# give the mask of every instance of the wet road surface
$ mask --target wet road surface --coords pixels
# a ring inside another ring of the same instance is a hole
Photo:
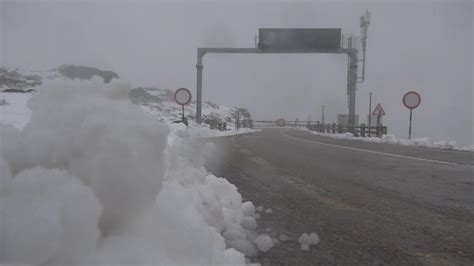
[[[273,210],[271,214],[262,213],[261,218],[257,220],[259,233],[267,233],[277,240],[280,234],[289,235],[289,241],[281,241],[267,253],[262,253],[254,260],[265,265],[346,265],[374,264],[411,265],[415,264],[436,265],[474,265],[474,164],[473,153],[440,150],[348,140],[342,140],[313,135],[304,131],[284,129],[266,129],[257,133],[212,139],[216,146],[216,154],[211,158],[207,158],[207,169],[219,176],[224,176],[237,186],[244,199]],[[321,242],[307,251],[301,251],[297,238],[304,232],[317,232]]]

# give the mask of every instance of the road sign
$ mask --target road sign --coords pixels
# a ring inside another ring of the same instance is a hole
[[[409,128],[409,139],[411,139],[412,125],[412,111],[419,106],[421,102],[421,98],[419,94],[418,93],[414,91],[409,91],[411,92],[407,92],[403,97],[403,103],[406,108],[410,109]]]
[[[286,121],[283,119],[278,119],[277,121],[277,125],[281,127],[285,126],[286,125]]]
[[[176,102],[181,105],[186,105],[191,101],[192,95],[191,97],[191,93],[188,89],[184,88],[179,88],[181,89],[176,90],[174,97]]]
[[[320,49],[335,50],[340,48],[341,38],[341,28],[259,28],[259,39],[258,48],[263,50],[268,49]]]
[[[192,96],[191,97],[191,93],[188,89],[184,88],[177,89],[174,95],[175,101],[182,106],[182,122],[186,125],[188,125],[187,120],[185,117],[184,112],[184,106],[188,104],[191,100]]]
[[[417,92],[413,91],[409,91],[411,92],[407,92],[403,97],[403,103],[405,107],[409,109],[413,109],[417,108],[420,104],[421,103],[421,99],[420,95]]]
[[[377,105],[372,113],[374,115],[380,116],[385,115],[385,112],[382,106],[380,105],[382,104],[377,104]]]

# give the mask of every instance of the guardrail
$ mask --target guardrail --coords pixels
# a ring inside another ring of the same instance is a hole
[[[348,132],[352,133],[356,136],[360,136],[364,137],[369,136],[380,137],[387,134],[387,127],[382,125],[369,127],[364,124],[359,125],[361,126],[349,126],[337,125],[336,123],[328,124],[323,124],[318,121],[284,121],[286,122],[284,126],[278,126],[275,121],[254,121],[253,127],[258,128],[283,127],[290,128],[301,127],[305,127],[312,131],[323,133],[336,133],[340,134]]]
[[[364,123],[359,126],[348,126],[338,125],[334,123],[332,124],[322,124],[318,123],[311,125],[307,126],[309,130],[318,132],[323,133],[337,133],[341,134],[344,133],[349,132],[357,136],[363,136],[361,137],[371,136],[380,137],[387,134],[387,127],[382,125],[375,126],[371,127],[366,126]]]

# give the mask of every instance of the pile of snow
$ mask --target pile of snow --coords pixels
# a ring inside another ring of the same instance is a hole
[[[271,238],[271,237],[266,234],[262,234],[257,237],[255,241],[257,246],[259,250],[263,252],[267,252],[269,250],[273,247],[273,242]]]
[[[349,132],[340,134],[336,133],[322,133],[313,131],[309,131],[314,135],[325,136],[333,138],[342,139],[358,140],[362,141],[379,143],[394,144],[414,146],[421,147],[441,149],[450,150],[465,151],[474,152],[474,145],[466,146],[460,146],[454,141],[434,141],[427,137],[421,138],[417,138],[409,140],[407,139],[398,139],[395,135],[391,134],[384,135],[380,138],[374,137],[358,137]]]
[[[248,201],[242,204],[243,215],[250,217],[254,217],[256,214],[255,207],[253,203],[249,201]]]
[[[139,106],[132,104],[128,97],[129,86],[116,80],[105,85],[99,78],[88,81],[63,81],[44,84],[27,104],[32,111],[31,119],[22,130],[0,122],[0,223],[0,263],[55,264],[61,265],[78,263],[91,264],[245,264],[245,257],[241,252],[255,254],[254,212],[251,203],[243,203],[237,188],[226,180],[208,173],[203,166],[203,153],[213,151],[213,145],[195,141],[201,137],[180,123],[168,126],[145,115]]]
[[[246,128],[241,128],[237,130],[221,131],[213,130],[206,127],[201,127],[197,125],[190,125],[190,129],[193,133],[194,134],[203,138],[220,137],[231,136],[236,135],[253,133],[261,131],[262,130]]]
[[[303,233],[298,239],[298,243],[299,242],[301,246],[300,245],[301,250],[309,250],[310,246],[313,245],[317,245],[319,242],[319,236],[314,232],[313,232],[308,235],[307,233]]]

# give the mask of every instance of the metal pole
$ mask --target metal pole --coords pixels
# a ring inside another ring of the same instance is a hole
[[[324,109],[324,105],[322,105],[322,123],[325,124],[325,116]]]
[[[410,113],[409,126],[409,140],[411,140],[412,124],[412,109],[410,109]]]
[[[371,136],[371,129],[370,131],[371,123],[371,102],[372,94],[370,91],[369,96],[369,105],[368,120],[369,120],[368,123],[369,128],[368,135],[370,138]]]
[[[238,130],[239,128],[239,117],[240,119],[239,115],[239,111],[237,107],[238,106],[234,106],[235,110],[235,130]]]
[[[348,83],[349,107],[349,126],[352,128],[351,133],[353,130],[354,125],[355,127],[355,109],[356,93],[357,71],[357,54],[355,50],[351,51],[353,52],[348,53],[349,60],[348,79]]]
[[[202,58],[204,56],[198,49],[197,62],[196,66],[197,72],[197,76],[196,97],[196,122],[201,125],[202,109],[202,73],[203,69]]]
[[[183,124],[185,120],[184,109],[184,105],[182,105],[182,120]]]

